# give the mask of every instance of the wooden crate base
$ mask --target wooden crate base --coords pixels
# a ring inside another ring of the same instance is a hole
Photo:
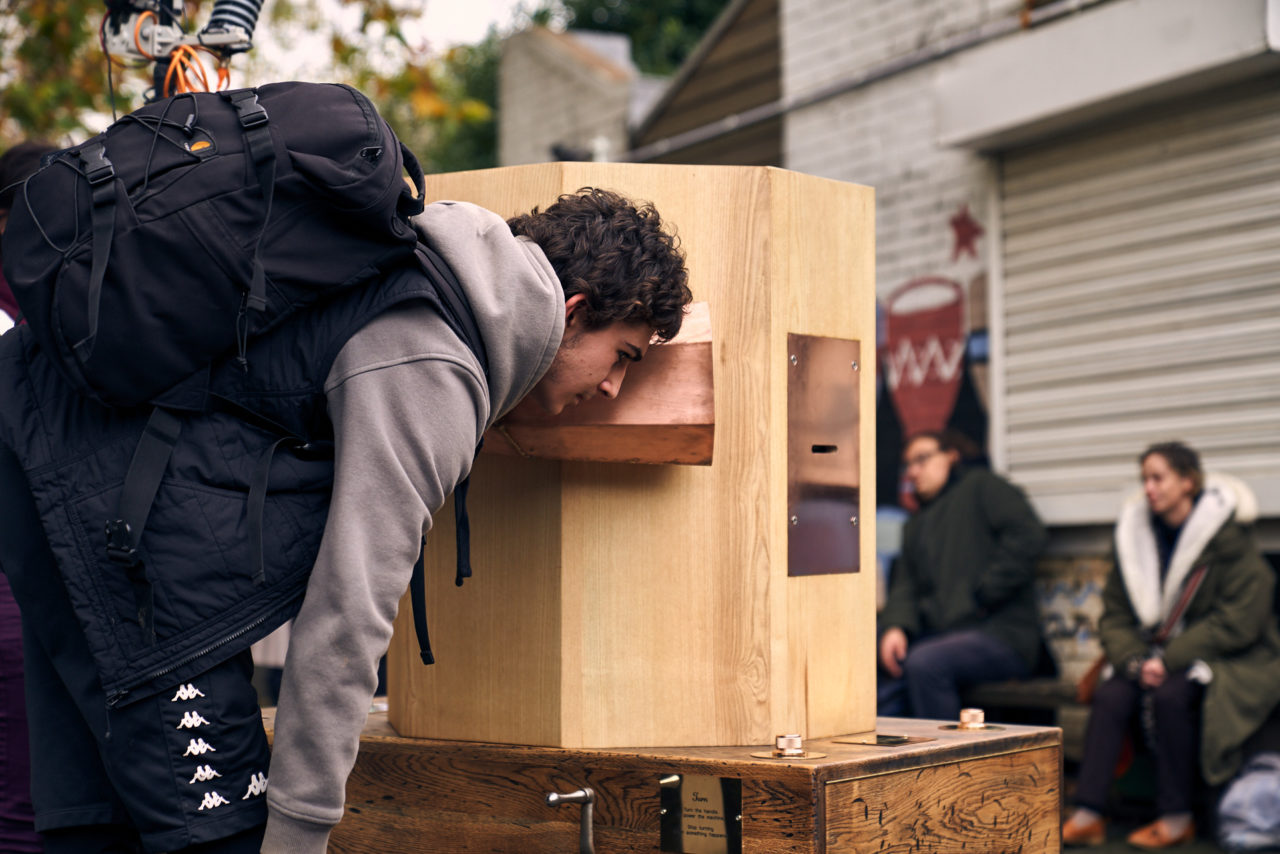
[[[671,774],[741,779],[741,849],[742,854],[863,852],[929,854],[1017,852],[1052,854],[1060,851],[1062,743],[1058,728],[1015,726],[972,732],[942,729],[941,722],[880,718],[877,732],[931,740],[897,746],[870,746],[823,739],[805,743],[806,750],[827,755],[821,759],[777,760],[751,757],[767,746],[742,747],[581,750],[401,738],[391,728],[384,713],[371,714],[348,788],[346,815],[333,834],[330,852],[517,852],[521,854],[565,854],[578,851],[580,806],[547,806],[545,795],[590,787],[596,793],[593,828],[597,853],[660,851],[660,779]]]

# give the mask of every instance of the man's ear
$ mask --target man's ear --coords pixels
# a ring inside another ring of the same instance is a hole
[[[587,295],[580,293],[569,297],[566,301],[565,306],[565,316],[566,328],[573,324],[578,313],[586,310]]]

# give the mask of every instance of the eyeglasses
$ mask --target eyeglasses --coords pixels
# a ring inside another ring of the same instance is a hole
[[[917,454],[904,460],[904,469],[909,469],[913,467],[918,467],[924,465],[929,459],[942,452],[938,449],[933,450]]]

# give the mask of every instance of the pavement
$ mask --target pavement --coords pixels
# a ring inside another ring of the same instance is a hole
[[[1137,763],[1128,777],[1113,786],[1111,804],[1112,816],[1108,822],[1106,843],[1097,847],[1064,847],[1063,852],[1086,852],[1090,854],[1135,854],[1141,850],[1131,846],[1125,841],[1128,835],[1155,818],[1155,810],[1152,795],[1154,781],[1151,776],[1153,772],[1148,763]],[[1167,849],[1175,854],[1225,854],[1225,850],[1213,842],[1212,829],[1201,822],[1198,838],[1192,843]],[[1066,812],[1070,811],[1074,798],[1075,762],[1067,762],[1064,775]]]
[[[1129,845],[1125,840],[1127,835],[1143,825],[1144,820],[1125,820],[1109,821],[1107,841],[1103,846],[1082,848],[1064,848],[1063,852],[1088,852],[1088,854],[1136,854],[1139,850]],[[1201,838],[1190,844],[1167,849],[1175,854],[1222,854],[1225,850],[1207,839]]]

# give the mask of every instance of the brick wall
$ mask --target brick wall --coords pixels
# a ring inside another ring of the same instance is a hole
[[[877,208],[877,290],[883,295],[911,279],[926,275],[947,275],[967,284],[977,270],[958,275],[951,269],[955,249],[948,221],[963,204],[985,226],[988,190],[993,179],[990,165],[982,156],[937,146],[932,83],[935,64],[926,64],[789,114],[785,127],[784,148],[787,168],[875,187]],[[1016,14],[1021,5],[1017,0],[783,0],[781,8],[783,53],[783,91],[793,99],[860,74],[988,22]],[[986,240],[977,245],[980,269],[986,269]]]

